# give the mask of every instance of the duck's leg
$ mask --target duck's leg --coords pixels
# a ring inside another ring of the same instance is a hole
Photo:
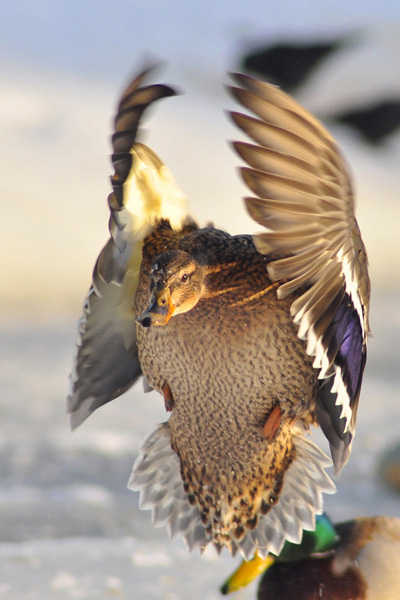
[[[277,404],[271,412],[266,421],[262,429],[263,434],[269,442],[272,442],[281,424],[282,414],[279,406]]]
[[[164,398],[165,408],[167,412],[171,412],[173,410],[174,402],[174,401],[170,387],[166,384],[165,384],[162,389]]]

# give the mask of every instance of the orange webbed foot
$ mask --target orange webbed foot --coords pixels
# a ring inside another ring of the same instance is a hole
[[[162,388],[164,400],[165,408],[167,412],[171,412],[173,410],[174,402],[174,401],[170,387],[166,383],[163,388]]]
[[[263,434],[269,442],[272,442],[275,437],[280,426],[282,418],[282,414],[279,406],[277,404],[274,408],[268,417],[262,429]]]

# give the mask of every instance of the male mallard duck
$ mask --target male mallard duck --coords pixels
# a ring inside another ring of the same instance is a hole
[[[338,545],[340,539],[335,527],[325,513],[321,515],[317,515],[315,527],[314,531],[304,531],[302,539],[300,543],[296,544],[286,541],[279,555],[269,554],[263,558],[257,553],[249,560],[243,560],[240,565],[229,578],[225,581],[220,590],[224,596],[237,591],[245,587],[260,575],[268,570],[275,564],[296,562],[311,557],[320,557],[332,554]]]
[[[168,170],[154,152],[136,140],[143,110],[157,100],[175,93],[166,85],[142,86],[147,70],[133,81],[122,96],[115,121],[112,158],[115,169],[109,201],[111,237],[98,258],[80,326],[80,335],[69,403],[73,427],[78,425],[95,409],[126,391],[140,375],[163,396],[170,418],[144,440],[129,486],[141,492],[141,506],[153,509],[154,524],[167,524],[172,535],[181,532],[189,547],[203,548],[210,542],[250,558],[257,548],[260,554],[279,553],[285,541],[300,542],[303,529],[314,529],[316,514],[322,513],[322,492],[332,492],[335,488],[323,469],[330,461],[306,436],[310,423],[319,424],[328,438],[335,467],[339,471],[349,458],[365,361],[368,326],[369,284],[365,251],[355,217],[351,185],[346,166],[333,138],[314,117],[278,88],[243,75],[234,75],[239,87],[230,87],[231,94],[257,117],[231,112],[232,120],[256,143],[235,142],[235,149],[248,165],[241,174],[255,196],[244,201],[251,216],[266,229],[259,235],[232,236],[213,227],[199,228],[188,216],[186,200],[176,186]]]
[[[400,519],[384,517],[358,518],[347,522],[335,524],[335,529],[339,538],[335,548],[323,554],[309,554],[300,560],[294,559],[279,560],[263,574],[258,591],[258,600],[317,600],[321,599],[326,600],[398,600],[400,591]]]
[[[400,519],[385,517],[364,517],[333,525],[325,514],[316,517],[316,528],[314,532],[305,532],[300,546],[286,541],[281,554],[277,557],[270,555],[264,559],[258,557],[243,563],[221,588],[222,594],[229,594],[245,586],[264,571],[259,587],[258,600],[320,600],[398,600],[400,585]]]

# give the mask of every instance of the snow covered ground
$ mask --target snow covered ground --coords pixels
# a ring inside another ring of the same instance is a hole
[[[336,57],[301,93],[308,107],[323,111],[359,95],[400,91],[399,12],[393,2],[384,9],[379,1],[337,2],[330,7],[314,0],[304,4],[286,0],[268,8],[264,1],[232,2],[229,10],[209,0],[193,5],[186,0],[98,3],[93,0],[77,3],[30,2],[21,0],[3,6],[0,24],[0,157],[3,165],[0,180],[3,226],[0,241],[0,418],[0,598],[24,600],[113,598],[209,600],[219,598],[218,587],[239,561],[227,556],[189,554],[181,540],[170,541],[164,529],[152,529],[149,512],[139,511],[137,495],[125,489],[141,438],[165,417],[163,404],[155,393],[143,395],[140,383],[122,398],[101,409],[72,435],[65,412],[65,397],[80,308],[95,258],[106,238],[110,119],[119,90],[147,51],[172,62],[159,76],[188,92],[184,96],[161,103],[148,124],[148,141],[169,165],[192,203],[194,215],[203,222],[209,218],[233,232],[253,232],[256,228],[245,215],[239,198],[245,192],[233,171],[238,162],[224,141],[236,135],[222,112],[231,105],[221,86],[246,40],[337,33],[364,26],[365,44],[353,48],[349,55]],[[380,453],[399,441],[400,398],[399,227],[400,151],[399,134],[378,151],[364,146],[343,129],[335,130],[355,177],[360,223],[369,253],[374,290],[371,324],[373,330],[352,458],[338,481],[338,495],[327,498],[326,507],[332,517],[340,520],[360,515],[383,514],[399,516],[399,498],[383,486],[376,475]],[[255,584],[235,596],[240,600],[255,598]]]

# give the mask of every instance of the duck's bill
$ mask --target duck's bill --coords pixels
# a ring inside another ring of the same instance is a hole
[[[168,322],[174,313],[175,307],[171,300],[171,298],[169,290],[163,290],[160,292],[153,292],[148,307],[135,321],[139,323],[144,327],[159,326],[165,326]]]
[[[267,569],[275,562],[276,558],[270,554],[265,558],[260,557],[257,552],[252,559],[248,561],[244,560],[238,568],[225,582],[221,587],[220,590],[223,595],[226,595],[239,590],[246,586]]]

